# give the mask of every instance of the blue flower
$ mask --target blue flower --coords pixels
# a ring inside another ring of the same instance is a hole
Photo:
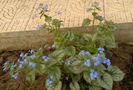
[[[10,68],[11,71],[14,70],[15,66],[13,65],[11,65]]]
[[[19,64],[19,68],[23,68],[23,64]]]
[[[82,50],[80,51],[80,55],[90,55],[90,52]]]
[[[93,57],[92,59],[96,61],[100,60],[101,58],[101,56],[102,55],[98,54],[94,56]]]
[[[40,30],[41,29],[43,25],[38,24],[36,27],[36,30]]]
[[[42,58],[45,62],[49,61],[50,58],[47,56],[42,56]]]
[[[48,78],[45,82],[46,86],[51,86],[53,82],[53,80],[49,79]]]
[[[80,53],[81,55],[85,55],[85,51],[83,49]]]
[[[33,14],[32,19],[35,19],[37,16],[37,14]]]
[[[97,60],[99,61],[94,62],[94,66],[97,66],[101,64],[101,60]]]
[[[34,50],[30,50],[27,52],[30,52],[31,54],[35,51]]]
[[[17,60],[19,64],[19,68],[22,68],[27,61],[26,59],[22,60],[19,59]]]
[[[43,8],[43,10],[44,12],[48,12],[48,5],[46,4]]]
[[[102,62],[105,64],[109,67],[111,64],[110,59],[106,59]]]
[[[13,79],[17,79],[18,75],[18,73],[17,73],[15,74],[14,74],[11,76]]]
[[[21,58],[24,57],[24,53],[21,53],[20,56]]]
[[[55,14],[59,16],[61,15],[61,11],[56,11]]]
[[[94,70],[95,69],[91,69],[90,72],[90,79],[93,80],[97,79],[99,77],[99,73]]]
[[[98,48],[98,51],[102,51],[103,53],[104,49],[105,48]]]
[[[90,55],[90,52],[86,51],[85,53],[86,55]]]
[[[29,54],[27,53],[23,54],[25,53],[21,53],[20,56],[20,58],[24,58]]]
[[[84,63],[85,66],[89,67],[90,65],[90,59],[87,59]]]
[[[36,63],[32,62],[29,62],[29,66],[32,68],[35,68],[36,67]]]
[[[36,58],[35,57],[35,55],[28,56],[32,59]]]
[[[8,67],[7,66],[9,63],[9,61],[6,61],[3,66],[3,71],[6,71]]]
[[[71,65],[72,63],[72,61],[68,60],[66,61],[65,62],[66,65]]]
[[[89,12],[93,10],[92,8],[86,8],[86,12]]]

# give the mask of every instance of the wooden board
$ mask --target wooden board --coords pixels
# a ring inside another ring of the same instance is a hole
[[[0,50],[17,50],[32,49],[30,48],[35,49],[37,49],[43,47],[44,47],[44,45],[52,43],[54,38],[53,36],[49,34],[44,32],[34,31],[23,31],[21,32],[12,32],[4,33],[0,33]],[[125,23],[127,24],[120,24],[118,25],[118,29],[114,32],[117,42],[122,43],[124,43],[133,44],[133,23],[127,23],[129,24]],[[86,33],[90,32],[91,28],[87,31],[82,28],[77,27],[73,28],[75,27],[69,29],[69,30],[76,31],[77,32],[86,32]],[[68,30],[67,28],[64,30]]]

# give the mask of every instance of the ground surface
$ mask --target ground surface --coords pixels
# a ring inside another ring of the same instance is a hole
[[[49,12],[47,13],[55,18],[57,18],[63,20],[64,24],[64,27],[74,27],[81,26],[82,20],[89,15],[86,12],[86,8],[91,6],[91,4],[95,1],[100,1],[100,6],[102,7],[102,11],[101,14],[105,16],[108,19],[112,19],[114,22],[119,23],[132,22],[133,20],[133,0],[0,0],[0,33],[3,32],[9,32],[20,31],[24,31],[35,30],[35,26],[42,21],[39,19],[32,19],[33,14],[34,14],[36,9],[41,2],[43,3],[47,3],[49,7]],[[56,15],[55,13],[60,11],[61,13],[61,15]]]
[[[112,64],[117,66],[123,71],[124,71],[125,75],[125,79],[124,77],[123,81],[119,82],[116,82],[115,81],[113,90],[133,90],[133,76],[132,78],[133,74],[133,46],[124,44],[122,44],[116,49],[112,50],[113,54],[112,53],[113,57],[111,57],[112,63]],[[21,78],[21,80],[14,81],[16,80],[11,80],[8,73],[2,72],[2,64],[7,60],[11,61],[13,60],[17,60],[17,59],[19,55],[22,51],[4,51],[6,52],[1,52],[0,55],[0,90],[45,90],[44,87],[43,83],[44,81],[43,82],[44,79],[38,77],[37,80],[37,82],[33,86],[35,87],[28,87],[30,86],[26,83],[23,83]]]

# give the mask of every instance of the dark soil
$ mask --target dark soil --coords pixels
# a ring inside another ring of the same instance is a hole
[[[124,44],[120,44],[118,48],[113,50],[112,51],[112,57],[110,57],[112,64],[118,66],[125,74],[125,78],[120,82],[114,82],[114,86],[113,90],[133,90],[133,46],[131,45]],[[9,74],[2,71],[2,66],[5,61],[10,60],[8,61],[17,60],[19,58],[19,54],[23,51],[5,51],[0,53],[0,90],[45,90],[43,83],[42,78],[38,77],[36,82],[34,86],[33,84],[31,88],[29,85],[29,84],[24,81],[22,80],[24,79],[15,80],[10,79],[10,78]],[[21,80],[21,82],[19,81]]]

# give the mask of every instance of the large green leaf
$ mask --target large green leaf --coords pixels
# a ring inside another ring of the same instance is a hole
[[[50,56],[51,57],[56,60],[58,60],[62,59],[65,55],[66,52],[65,51],[61,49],[62,50],[57,50],[53,52]]]
[[[70,89],[73,90],[80,90],[80,86],[79,86],[78,82],[74,81],[70,83]]]
[[[107,73],[106,72],[103,76],[97,79],[98,84],[102,87],[107,90],[112,90],[113,83],[113,79],[112,79],[111,75],[110,75]]]
[[[69,46],[71,47],[67,47],[67,48],[63,50],[66,51],[67,55],[70,56],[74,56],[76,54],[76,50],[74,46]]]
[[[84,72],[83,75],[84,80],[89,83],[91,83],[91,78],[90,80],[89,72]]]
[[[109,74],[111,75],[114,81],[121,81],[124,77],[125,75],[118,67],[114,66],[110,66],[108,69]]]

